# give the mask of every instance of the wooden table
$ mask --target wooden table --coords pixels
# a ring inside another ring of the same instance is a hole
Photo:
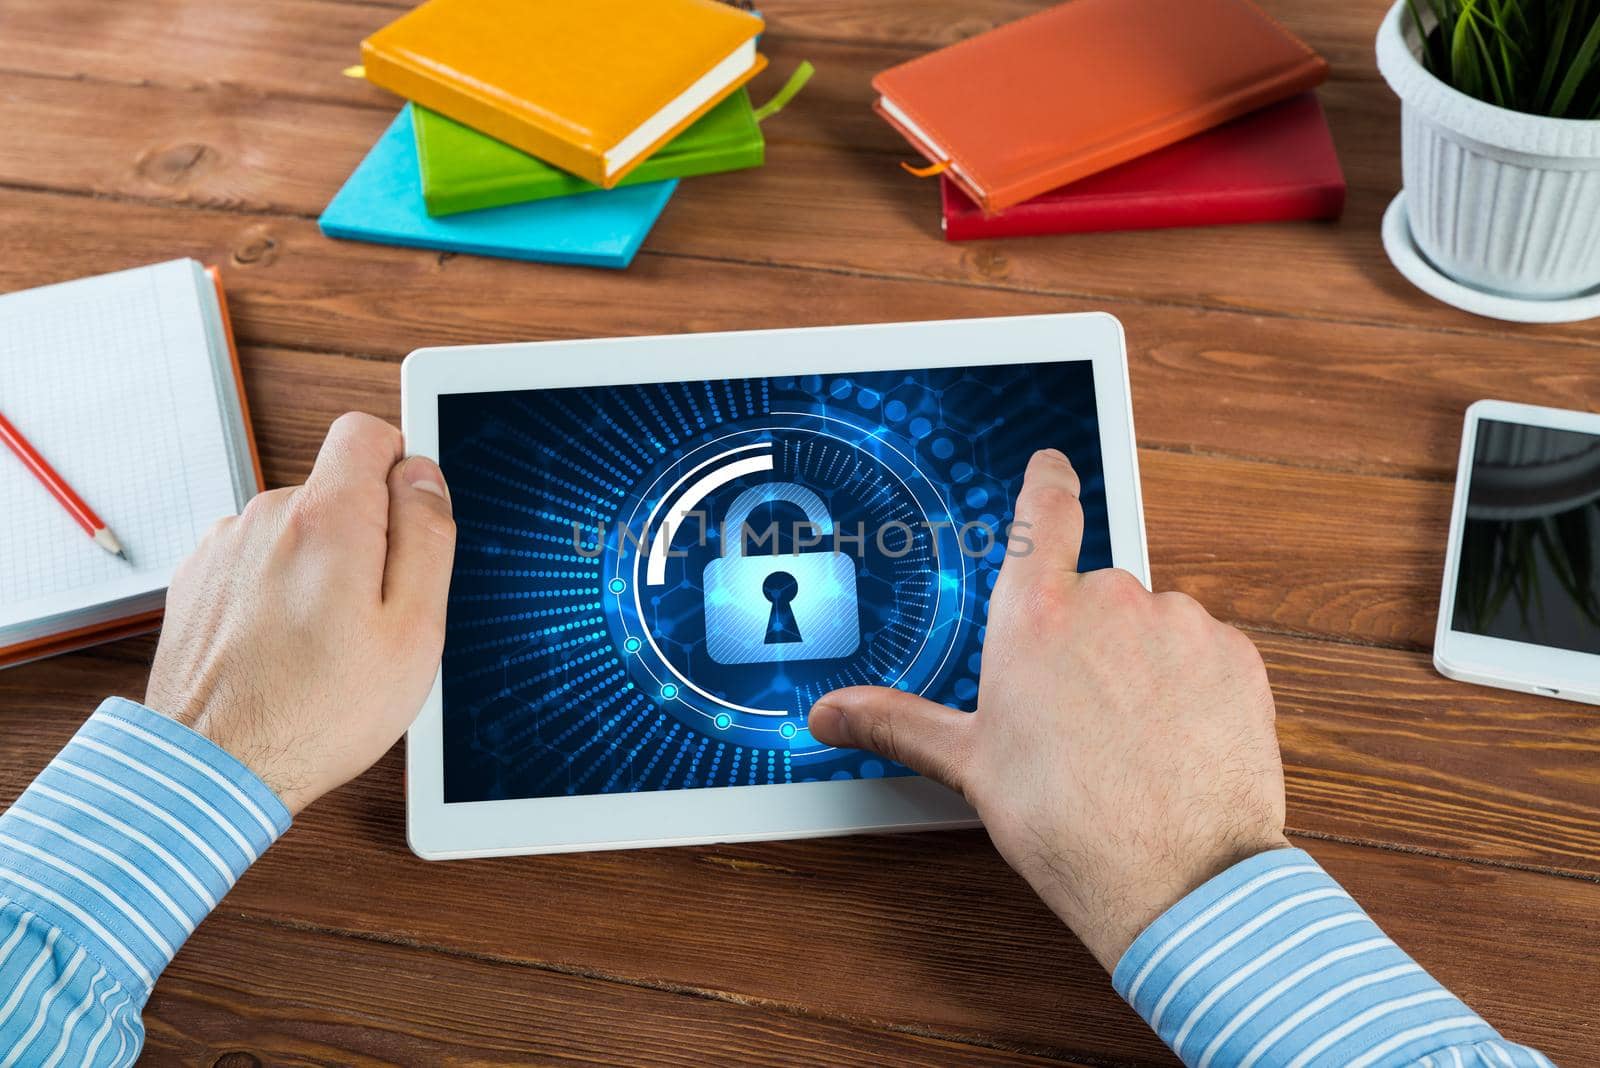
[[[301,481],[329,420],[351,407],[398,419],[397,361],[419,345],[1106,309],[1127,327],[1155,584],[1188,591],[1257,640],[1273,673],[1294,833],[1404,946],[1511,1038],[1537,1044],[1562,1063],[1595,1063],[1595,973],[1600,944],[1600,715],[1580,706],[1450,683],[1432,671],[1429,654],[1461,411],[1479,397],[1600,407],[1600,330],[1594,325],[1513,328],[1453,311],[1417,293],[1388,266],[1378,241],[1379,216],[1399,184],[1397,107],[1371,61],[1381,0],[1268,0],[1266,6],[1333,63],[1323,96],[1351,184],[1344,221],[946,245],[938,236],[936,191],[895,166],[908,150],[868,109],[873,72],[1035,9],[1033,0],[766,0],[772,69],[755,87],[759,99],[802,58],[817,64],[816,81],[769,129],[764,170],[686,181],[630,271],[567,269],[327,241],[313,219],[392,117],[395,99],[341,75],[360,39],[409,5],[403,0],[7,0],[0,12],[0,288],[5,291],[185,255],[218,264],[225,274],[268,481]],[[974,832],[425,865],[405,849],[400,751],[318,805],[250,872],[168,969],[146,1011],[151,1063],[557,1061],[1170,1064],[1170,1056],[1111,991],[1103,973]],[[0,673],[0,806],[10,802],[105,693],[141,696],[154,641],[143,638]]]

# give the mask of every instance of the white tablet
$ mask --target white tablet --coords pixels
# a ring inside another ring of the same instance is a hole
[[[459,531],[440,678],[408,739],[408,838],[426,859],[702,843],[973,825],[974,815],[958,796],[870,753],[826,747],[807,732],[807,711],[821,695],[847,684],[887,684],[970,710],[976,697],[987,599],[1005,554],[1013,503],[1031,453],[1052,446],[1069,454],[1083,481],[1084,570],[1120,566],[1149,582],[1122,327],[1109,315],[1091,314],[424,349],[410,354],[401,373],[407,447],[440,462],[449,483]]]
[[[1471,405],[1465,419],[1434,650],[1436,668],[1451,678],[1600,705],[1600,414],[1485,400]]]

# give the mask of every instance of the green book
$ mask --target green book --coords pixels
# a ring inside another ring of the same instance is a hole
[[[415,134],[425,206],[429,215],[444,215],[595,191],[598,186],[428,109],[414,105]],[[764,162],[764,140],[747,92],[741,87],[625,176],[619,186],[757,167]]]

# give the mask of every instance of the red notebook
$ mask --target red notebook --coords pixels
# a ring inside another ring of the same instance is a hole
[[[1070,0],[881,72],[873,81],[876,110],[988,212],[1000,212],[1060,186],[1145,155],[1322,83],[1329,65],[1248,0]]]
[[[941,177],[943,225],[947,240],[1172,227],[1339,217],[1345,200],[1345,182],[1324,114],[1314,93],[1306,92],[1135,160],[1066,185],[988,217],[949,177]]]

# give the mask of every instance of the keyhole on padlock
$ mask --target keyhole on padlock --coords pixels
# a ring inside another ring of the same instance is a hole
[[[791,606],[792,601],[798,595],[798,582],[790,573],[777,571],[767,577],[762,584],[762,593],[772,606],[767,625],[764,644],[798,643],[802,640]]]

